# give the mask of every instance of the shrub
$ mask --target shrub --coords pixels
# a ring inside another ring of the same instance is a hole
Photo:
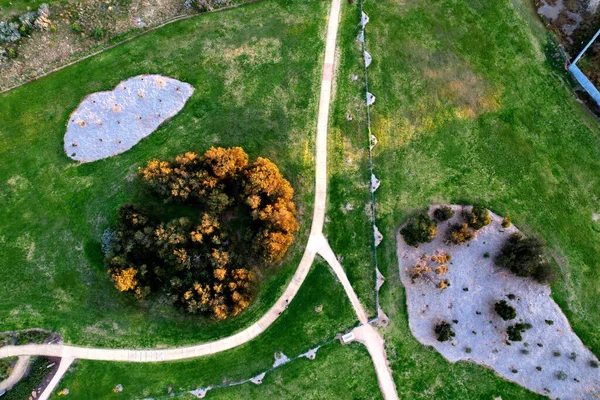
[[[437,225],[435,221],[431,220],[426,212],[423,211],[410,220],[404,228],[400,231],[406,243],[411,246],[417,246],[421,243],[427,243],[431,242],[437,233]]]
[[[18,54],[17,49],[14,47],[8,47],[8,49],[6,51],[9,58],[13,59],[17,58]]]
[[[517,324],[509,326],[507,330],[508,337],[510,341],[521,341],[522,339],[522,333],[531,328],[531,325],[526,323],[517,323]]]
[[[516,309],[508,304],[505,300],[501,300],[503,301],[496,302],[494,308],[496,313],[504,320],[511,320],[517,317]]]
[[[556,374],[556,378],[561,381],[567,380],[568,376],[565,372],[561,371],[558,371]]]
[[[71,25],[71,29],[73,33],[77,34],[81,34],[83,28],[80,23],[76,22],[73,22]]]
[[[466,211],[463,213],[466,220],[469,226],[475,230],[478,230],[486,226],[491,222],[491,218],[488,210],[480,205],[476,204],[477,205],[473,205],[471,212]]]
[[[573,361],[576,361],[577,358],[577,354],[575,352],[571,352],[569,356],[569,359]]]
[[[600,366],[598,362],[594,360],[590,360],[589,363],[590,367],[595,368],[599,368],[599,366]]]
[[[104,29],[100,27],[97,27],[92,30],[91,35],[94,39],[98,40],[102,40],[104,38],[105,34],[105,33]]]
[[[109,252],[111,248],[116,236],[116,232],[111,228],[107,228],[103,233],[102,237],[101,238],[101,248],[103,253],[105,254]]]
[[[4,42],[9,43],[13,43],[18,41],[21,37],[17,24],[13,22],[4,21],[0,21],[0,43]]]
[[[511,223],[511,220],[509,216],[507,216],[503,218],[501,225],[503,228],[507,228],[510,227]]]
[[[451,327],[451,325],[444,321],[445,322],[438,323],[435,327],[435,332],[437,335],[437,340],[440,342],[444,342],[450,340],[453,336],[454,338],[455,334]]]
[[[447,232],[447,237],[446,239],[447,243],[458,245],[462,244],[473,239],[474,235],[469,229],[469,225],[465,223],[463,224],[455,224],[450,227]]]
[[[455,212],[454,211],[451,207],[445,205],[438,208],[434,211],[434,218],[439,221],[441,222],[446,221],[454,216]]]
[[[546,260],[543,251],[544,245],[541,239],[534,237],[530,237],[526,238],[519,233],[514,233],[507,239],[495,260],[496,265],[509,269],[518,276],[523,277],[531,277],[543,284],[549,284],[555,281],[557,275],[553,265]]]
[[[490,258],[490,254],[489,252],[485,252],[483,255],[483,257],[487,259],[488,258]]]

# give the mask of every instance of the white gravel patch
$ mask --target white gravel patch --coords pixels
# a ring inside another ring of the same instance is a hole
[[[64,139],[64,150],[69,157],[80,162],[91,162],[119,154],[128,150],[153,132],[165,121],[178,113],[195,90],[190,84],[158,75],[140,75],[121,82],[111,91],[93,93],[84,99],[70,117]]]
[[[438,223],[438,233],[433,242],[416,247],[407,246],[401,235],[397,234],[397,251],[401,280],[406,289],[410,328],[414,336],[424,345],[432,346],[448,360],[452,362],[467,360],[492,368],[497,374],[530,390],[551,398],[570,399],[600,399],[600,368],[592,368],[590,361],[599,361],[572,330],[564,314],[550,296],[550,289],[528,278],[519,278],[508,271],[495,266],[493,261],[507,237],[518,230],[513,226],[503,230],[501,224],[502,218],[492,213],[492,223],[479,231],[469,245],[449,246],[444,243],[447,229],[450,223],[462,222],[462,206],[452,206],[456,212],[453,218],[443,223]],[[432,278],[436,281],[442,277],[450,281],[450,286],[444,290],[437,289],[434,283],[422,278],[412,283],[409,271],[415,266],[423,254],[434,255],[438,251],[446,252],[452,256],[447,274],[437,276],[432,273]],[[532,324],[532,328],[522,333],[523,341],[507,343],[506,327],[521,321]],[[517,310],[517,318],[511,321],[504,321],[494,312],[494,303],[504,299]],[[451,324],[456,336],[449,342],[437,342],[434,326],[443,320]],[[563,381],[556,377],[559,372],[565,373],[567,377]],[[483,258],[486,251],[490,254],[490,258]],[[509,294],[515,295],[514,301],[508,298]],[[545,320],[554,322],[550,326]],[[430,216],[436,207],[432,206]]]

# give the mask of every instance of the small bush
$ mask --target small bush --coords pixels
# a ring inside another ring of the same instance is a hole
[[[81,34],[83,28],[80,23],[76,22],[73,22],[71,25],[71,29],[73,33],[77,34]]]
[[[569,359],[573,361],[576,361],[577,358],[577,354],[575,352],[571,352],[569,356]]]
[[[411,246],[417,246],[421,243],[430,243],[437,234],[437,226],[436,222],[430,219],[427,213],[423,211],[415,217],[410,220],[404,228],[400,231],[406,243]]]
[[[451,207],[447,206],[441,206],[434,211],[434,218],[437,220],[441,222],[446,221],[454,216],[455,212],[454,211]]]
[[[598,362],[594,360],[590,360],[589,363],[590,367],[595,368],[599,368],[600,366]]]
[[[558,357],[562,354],[560,352],[556,351],[554,351],[553,354],[554,357]]]
[[[483,255],[483,257],[487,259],[488,258],[490,257],[490,253],[489,252],[485,252]]]
[[[466,347],[468,348],[465,348],[465,352],[468,354],[472,353],[472,349],[470,347]]]
[[[545,322],[547,325],[551,325],[550,326],[554,324],[554,321],[552,320],[545,320]]]
[[[521,353],[525,355],[529,355],[530,353],[530,351],[526,349],[523,349],[522,348]]]
[[[541,366],[537,366],[536,369],[536,370],[541,371],[542,371],[542,367]]]
[[[9,58],[14,59],[18,57],[18,53],[15,47],[9,47],[6,51],[7,54]]]
[[[516,309],[508,304],[505,300],[501,300],[503,301],[496,302],[494,308],[496,313],[505,321],[514,319],[517,316]]]
[[[488,210],[481,205],[475,204],[472,208],[471,212],[465,211],[464,216],[469,226],[475,230],[478,230],[491,223],[491,218]]]
[[[556,378],[559,380],[563,381],[567,379],[568,377],[568,376],[565,372],[561,371],[558,371],[556,374]]]
[[[105,33],[104,29],[100,27],[95,27],[97,28],[94,28],[91,34],[93,38],[97,40],[101,40],[104,38],[105,34]]]
[[[451,226],[448,230],[446,239],[448,244],[449,243],[457,245],[463,244],[473,239],[474,235],[469,229],[469,225],[465,223],[463,224],[455,224]]]
[[[496,265],[509,269],[518,276],[523,277],[531,277],[543,284],[549,284],[555,281],[557,276],[555,269],[546,259],[543,252],[544,246],[542,239],[534,237],[525,237],[519,233],[514,233],[507,239],[495,261]]]
[[[455,334],[451,327],[451,325],[444,321],[445,322],[438,323],[435,327],[435,332],[437,335],[437,340],[440,342],[444,342],[450,340],[453,336],[454,338]]]
[[[509,326],[507,330],[508,337],[510,341],[521,341],[522,339],[522,333],[527,330],[531,328],[531,325],[526,323],[517,323],[517,324]]]
[[[503,218],[501,225],[503,228],[507,228],[510,227],[511,223],[511,220],[509,216],[507,216]]]

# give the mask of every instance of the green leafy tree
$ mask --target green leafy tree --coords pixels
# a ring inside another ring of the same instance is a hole
[[[406,243],[411,246],[416,246],[421,243],[430,243],[437,234],[437,226],[436,222],[430,219],[426,211],[423,211],[415,217],[408,221],[405,227],[400,231]]]

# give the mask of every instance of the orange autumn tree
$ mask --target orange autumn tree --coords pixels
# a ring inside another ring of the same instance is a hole
[[[189,152],[169,160],[152,159],[138,171],[140,180],[156,197],[155,211],[128,204],[120,208],[116,236],[106,257],[111,276],[118,290],[133,293],[141,299],[156,291],[166,291],[175,304],[190,313],[203,313],[221,319],[237,315],[251,303],[261,265],[278,262],[283,258],[294,239],[298,226],[292,188],[274,163],[263,157],[250,164],[247,154],[240,147],[218,148],[212,147],[202,156]],[[161,222],[161,202],[184,205],[198,210],[197,217],[189,215]],[[240,218],[245,212],[251,218]]]

